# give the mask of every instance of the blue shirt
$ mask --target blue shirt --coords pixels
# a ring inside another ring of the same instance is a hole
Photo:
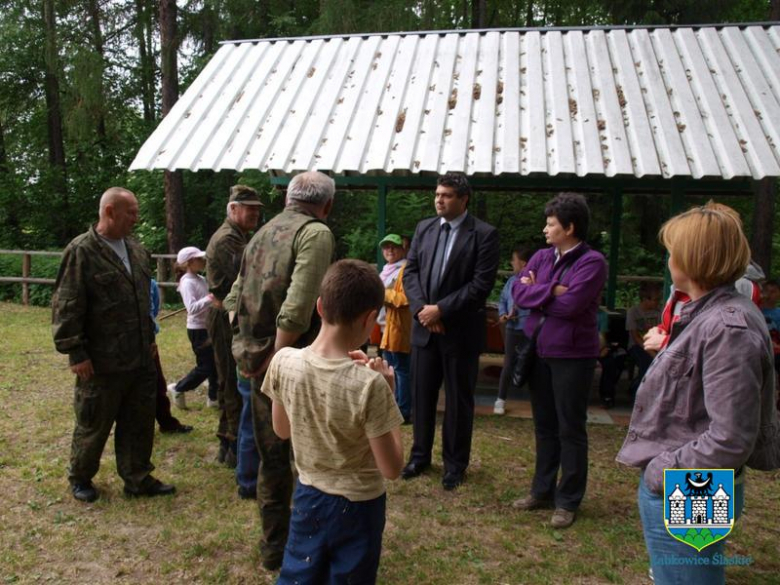
[[[506,328],[520,331],[523,329],[526,317],[531,310],[523,309],[515,305],[512,299],[512,286],[517,278],[517,275],[512,275],[505,284],[500,295],[498,311],[500,316],[509,314],[514,307],[514,314],[516,318],[506,322]]]
[[[160,332],[160,327],[156,319],[160,309],[160,299],[159,288],[156,280],[152,278],[150,288],[150,298],[151,302],[150,311],[150,315],[154,323],[155,331],[155,335]]]
[[[775,330],[780,331],[780,308],[765,308],[761,310],[767,322],[767,325],[770,331],[774,329]]]

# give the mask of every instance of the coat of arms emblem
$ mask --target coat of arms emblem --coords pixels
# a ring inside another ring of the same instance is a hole
[[[734,522],[734,469],[665,469],[664,474],[664,521],[668,532],[675,538],[699,551],[710,545],[723,539],[731,532]]]

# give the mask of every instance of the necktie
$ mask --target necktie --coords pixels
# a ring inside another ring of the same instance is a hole
[[[429,302],[433,303],[437,301],[441,277],[445,263],[446,251],[451,231],[451,227],[449,223],[445,222],[441,226],[432,268],[430,276],[429,297]]]

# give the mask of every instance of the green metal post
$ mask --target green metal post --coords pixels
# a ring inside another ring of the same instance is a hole
[[[377,225],[377,229],[378,237],[377,242],[384,238],[386,234],[386,220],[387,198],[387,185],[385,182],[381,182],[378,186],[378,202]],[[381,270],[385,263],[381,249],[377,246],[377,265],[379,270]]]
[[[623,193],[621,187],[617,187],[612,190],[612,215],[610,239],[609,262],[608,282],[607,291],[607,306],[609,310],[614,310],[616,302],[616,295],[621,230],[621,225],[623,209]]]
[[[682,212],[685,204],[685,191],[683,186],[679,182],[673,181],[671,191],[670,218]],[[668,253],[666,253],[665,258],[666,260],[664,270],[664,287],[663,292],[668,297],[672,284],[671,275],[668,268]]]

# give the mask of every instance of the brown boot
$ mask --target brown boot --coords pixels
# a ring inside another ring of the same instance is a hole
[[[530,494],[523,498],[516,500],[512,503],[512,506],[517,509],[528,511],[539,509],[549,509],[554,507],[553,501],[546,499],[540,499],[532,494]]]
[[[575,522],[576,512],[560,508],[556,508],[551,518],[551,527],[557,529],[564,529],[569,527]]]

